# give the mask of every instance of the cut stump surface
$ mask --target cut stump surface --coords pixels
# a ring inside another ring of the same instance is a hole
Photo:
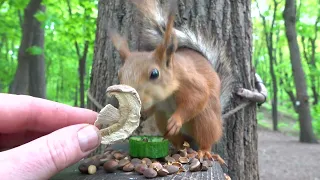
[[[50,179],[53,180],[71,180],[69,179],[76,180],[109,180],[136,179],[134,180],[147,179],[142,175],[137,174],[139,173],[133,172],[125,172],[118,170],[113,173],[106,173],[102,166],[100,166],[96,173],[92,175],[86,174],[81,174],[78,169],[79,162],[65,169]],[[152,178],[156,180],[160,179],[165,180],[169,179],[176,180],[183,180],[181,179],[190,180],[225,180],[224,174],[222,168],[218,162],[214,161],[213,166],[206,171],[192,172],[186,171],[188,172],[182,172],[178,174],[168,175],[165,177]],[[112,144],[112,148],[116,150],[123,150],[128,151],[128,143],[118,143],[113,145]]]

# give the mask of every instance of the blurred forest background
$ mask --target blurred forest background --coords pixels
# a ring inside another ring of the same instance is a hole
[[[27,94],[75,106],[85,107],[87,99],[86,92],[89,88],[91,67],[93,59],[98,1],[94,0],[0,0],[0,92],[5,93]],[[290,59],[290,55],[285,30],[285,25],[283,15],[285,0],[252,0],[253,50],[253,62],[257,72],[262,78],[269,91],[267,101],[258,111],[258,122],[261,126],[295,135],[299,135],[299,126],[296,97],[296,92]],[[320,138],[320,70],[316,67],[320,66],[319,39],[317,34],[320,20],[320,2],[316,0],[299,1],[297,3],[297,36],[301,55],[302,65],[305,75],[312,119],[313,130],[317,137]]]

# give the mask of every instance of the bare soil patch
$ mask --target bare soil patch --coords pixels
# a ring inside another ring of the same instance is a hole
[[[312,144],[300,143],[298,137],[295,137],[282,134],[282,133],[269,130],[263,128],[259,128],[258,133],[258,143],[259,163],[260,179],[263,180],[314,180],[320,180],[320,144]]]

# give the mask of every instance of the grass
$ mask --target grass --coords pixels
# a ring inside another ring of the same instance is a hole
[[[296,113],[291,109],[289,109],[279,106],[278,113],[278,131],[291,136],[295,136],[295,137],[299,136],[300,130],[298,118],[298,114]],[[263,104],[261,108],[257,110],[257,116],[258,126],[264,128],[266,128],[272,130],[273,128],[271,105],[266,103],[264,104]],[[320,113],[314,112],[314,109],[312,112],[313,121],[312,119],[313,130],[317,138],[320,139],[320,117]]]

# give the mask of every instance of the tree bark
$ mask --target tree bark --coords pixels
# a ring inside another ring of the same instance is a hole
[[[251,4],[250,0],[237,1],[229,0],[222,1],[218,0],[207,1],[205,0],[179,0],[179,12],[176,19],[178,25],[185,22],[192,29],[199,25],[209,28],[212,33],[216,34],[217,38],[226,41],[230,49],[229,54],[232,58],[232,66],[235,77],[240,86],[250,89],[254,89],[254,72],[252,66],[252,33],[251,14],[250,10]],[[112,27],[122,34],[127,36],[129,46],[131,50],[144,50],[139,44],[139,35],[141,24],[140,17],[133,5],[126,1],[122,0],[106,1],[100,0],[98,6],[98,12],[97,27],[94,56],[91,79],[90,93],[102,106],[113,101],[105,96],[107,87],[118,83],[117,72],[119,68],[120,62],[119,56],[107,35],[107,31],[108,27]],[[256,110],[254,105],[240,111],[225,121],[225,129],[224,136],[221,141],[215,148],[215,153],[219,153],[227,162],[229,171],[228,172],[232,179],[259,180],[258,163],[257,140],[257,131]],[[149,134],[156,131],[152,119],[143,120],[136,133],[141,134]],[[234,97],[229,108],[233,108],[242,102],[241,98]],[[88,107],[99,112],[99,109],[89,102]],[[168,2],[162,0],[161,2]]]
[[[37,55],[33,55],[29,54],[28,59],[29,57],[29,95],[36,97],[42,98],[46,98],[46,70],[45,65],[44,52],[40,53],[42,54]],[[42,48],[40,49],[44,49],[44,30],[41,26],[41,23],[35,19],[34,18],[33,29],[33,37],[32,46],[36,46]],[[45,12],[45,7],[41,5],[39,10]]]
[[[288,41],[291,61],[295,85],[297,94],[296,96],[296,100],[299,104],[297,108],[299,114],[300,130],[300,141],[310,143],[318,143],[314,134],[311,121],[311,117],[309,103],[309,98],[307,92],[307,87],[305,78],[305,74],[302,68],[300,52],[297,40],[296,23],[296,0],[286,0],[285,7],[283,12],[283,16],[285,21],[285,25],[286,35]]]
[[[27,6],[24,11],[24,15],[22,27],[22,37],[19,49],[18,58],[18,64],[14,79],[12,84],[10,87],[9,93],[18,94],[28,94],[29,82],[29,53],[26,52],[27,48],[31,47],[34,36],[33,31],[33,27],[36,20],[34,16],[38,9],[39,11],[40,5],[42,0],[30,0],[29,4]]]

